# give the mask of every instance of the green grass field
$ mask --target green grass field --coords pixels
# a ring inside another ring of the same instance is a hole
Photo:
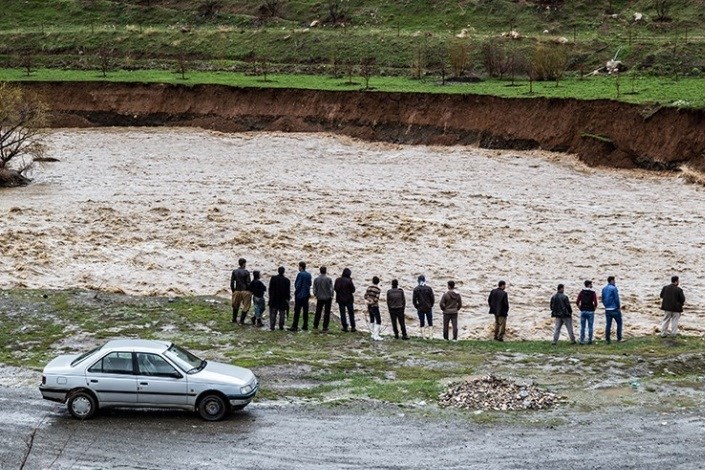
[[[676,81],[667,77],[632,76],[626,75],[619,78],[599,76],[582,79],[571,78],[558,82],[534,82],[533,93],[529,93],[530,86],[527,80],[519,80],[512,86],[509,82],[491,79],[475,83],[448,83],[444,85],[437,79],[416,80],[405,77],[371,77],[369,93],[377,91],[411,93],[478,94],[514,98],[572,98],[584,100],[609,99],[632,103],[689,108],[705,108],[704,82],[700,79],[684,78]],[[348,78],[334,78],[323,75],[283,74],[269,74],[266,82],[261,75],[255,76],[243,73],[187,71],[184,79],[177,72],[158,70],[112,71],[104,78],[99,71],[88,71],[45,69],[34,71],[28,76],[24,71],[15,69],[0,69],[0,81],[97,81],[147,83],[168,83],[185,85],[214,84],[241,87],[287,88],[338,91],[349,91],[362,90],[364,81],[358,76],[353,76],[353,84],[348,83]],[[619,84],[619,97],[617,93],[617,84]]]
[[[488,73],[484,46],[492,39],[504,54],[528,57],[538,44],[566,52],[566,69],[573,75],[600,67],[617,53],[627,67],[638,70],[640,75],[701,77],[705,72],[705,9],[699,1],[672,0],[661,17],[650,0],[614,0],[597,2],[585,0],[534,1],[518,2],[511,0],[424,1],[346,0],[196,0],[5,0],[0,15],[0,67],[20,68],[28,61],[38,68],[95,70],[99,53],[108,53],[115,69],[171,69],[179,56],[188,58],[198,70],[246,71],[256,62],[266,61],[273,72],[296,74],[328,74],[333,63],[338,67],[359,63],[363,58],[374,58],[374,76],[410,76],[420,70],[421,75],[438,76],[441,63],[450,63],[450,50],[462,44],[467,60],[463,74],[484,76]],[[511,40],[500,36],[510,30],[519,31],[521,40]],[[640,22],[633,21],[636,12],[644,14]],[[554,43],[564,37],[567,44]],[[274,5],[271,11],[262,8]]]

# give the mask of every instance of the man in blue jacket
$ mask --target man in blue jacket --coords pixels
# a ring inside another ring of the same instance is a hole
[[[613,319],[616,323],[617,329],[617,341],[622,342],[622,326],[621,305],[619,295],[614,276],[609,276],[607,280],[607,284],[602,290],[602,302],[605,309],[606,318],[605,339],[607,344],[611,344],[611,328]]]
[[[310,273],[306,271],[306,263],[302,261],[299,264],[299,272],[295,280],[295,299],[294,315],[292,325],[289,329],[289,331],[298,331],[298,324],[300,316],[303,310],[303,323],[302,327],[303,331],[308,330],[309,304],[310,291],[312,283],[312,278]]]

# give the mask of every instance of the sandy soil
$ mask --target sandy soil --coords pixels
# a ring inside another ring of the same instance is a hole
[[[50,154],[60,160],[41,169],[31,187],[0,191],[0,287],[60,288],[76,286],[151,295],[228,294],[229,274],[239,256],[247,257],[250,268],[263,270],[266,280],[282,264],[293,277],[298,260],[306,260],[313,269],[324,263],[335,276],[347,265],[361,292],[374,274],[381,276],[385,290],[394,277],[409,291],[423,272],[440,297],[447,279],[455,278],[467,306],[462,314],[463,337],[486,337],[491,328],[485,298],[498,279],[506,279],[511,303],[508,338],[546,338],[549,334],[548,300],[558,282],[566,283],[569,296],[575,297],[586,277],[601,287],[607,275],[616,274],[624,305],[626,334],[651,334],[660,319],[658,293],[673,272],[680,274],[689,304],[682,323],[687,333],[705,333],[705,311],[696,293],[705,289],[705,220],[702,208],[705,190],[670,175],[588,168],[564,155],[469,148],[415,147],[365,143],[318,134],[221,134],[189,129],[54,130],[49,137]],[[595,326],[600,334],[602,317],[598,315]]]

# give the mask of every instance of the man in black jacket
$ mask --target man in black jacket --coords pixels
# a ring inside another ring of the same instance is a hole
[[[406,331],[405,320],[405,308],[406,304],[404,291],[398,287],[398,282],[395,278],[391,284],[392,288],[387,291],[386,300],[391,319],[392,326],[395,338],[399,339],[399,328],[401,331],[403,341],[409,339]]]
[[[498,287],[492,290],[488,297],[489,313],[495,315],[494,340],[499,341],[503,341],[506,328],[506,323],[509,309],[508,296],[505,290],[506,288],[506,282],[501,279],[498,283]]]
[[[270,279],[269,288],[270,323],[270,330],[274,332],[277,315],[279,315],[279,329],[284,330],[285,316],[289,309],[289,302],[291,298],[291,283],[289,279],[284,276],[285,267],[278,267],[278,275],[274,276]]]
[[[560,335],[561,328],[565,324],[572,345],[576,343],[572,323],[572,309],[569,298],[564,293],[564,285],[560,283],[557,287],[557,292],[551,297],[550,302],[551,315],[554,319],[554,328],[552,345],[556,345]]]
[[[414,289],[412,293],[412,302],[417,311],[420,323],[420,333],[423,340],[427,335],[429,340],[433,338],[433,320],[432,309],[435,302],[435,296],[432,288],[426,284],[426,279],[424,275],[420,275],[417,280],[419,284]],[[428,325],[428,334],[425,333],[425,321]]]
[[[252,294],[254,309],[254,315],[251,322],[259,327],[263,327],[262,317],[265,307],[265,302],[264,295],[267,289],[263,282],[260,279],[260,271],[255,270],[252,274],[253,276],[253,280],[250,285],[250,289]]]
[[[336,301],[339,306],[342,331],[347,332],[348,330],[348,320],[349,318],[350,332],[356,332],[356,328],[354,312],[354,299],[353,295],[355,291],[355,287],[351,275],[351,271],[349,268],[345,268],[342,273],[342,276],[336,279],[334,285],[334,289],[336,296]],[[347,311],[348,317],[346,317],[346,312]]]
[[[660,296],[662,300],[661,308],[665,315],[661,327],[661,337],[665,337],[669,335],[675,337],[677,333],[678,321],[683,310],[683,306],[685,302],[685,297],[682,288],[679,287],[679,276],[672,276],[670,284],[663,287]],[[670,334],[669,331],[669,324],[670,326]]]
[[[246,267],[246,261],[243,257],[238,260],[239,268],[232,271],[230,285],[232,296],[232,323],[238,322],[238,312],[242,304],[242,313],[239,319],[240,325],[244,324],[245,319],[250,308],[252,299],[252,294],[250,290],[250,274]]]

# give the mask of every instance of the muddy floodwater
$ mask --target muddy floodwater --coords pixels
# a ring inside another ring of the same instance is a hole
[[[658,292],[674,273],[680,274],[687,299],[682,328],[689,334],[705,332],[705,314],[699,294],[705,289],[705,191],[672,175],[586,167],[568,156],[549,153],[373,144],[320,134],[222,134],[190,129],[53,130],[48,138],[49,154],[60,161],[39,167],[31,187],[0,191],[0,287],[56,288],[79,287],[146,295],[227,294],[230,273],[240,256],[248,258],[248,268],[262,270],[266,282],[281,264],[293,279],[298,261],[307,261],[314,275],[323,263],[335,277],[348,266],[358,287],[357,311],[365,309],[362,295],[373,274],[381,278],[384,292],[395,277],[409,297],[417,276],[423,272],[439,298],[448,279],[456,279],[465,307],[461,313],[462,337],[488,337],[492,317],[487,314],[486,295],[499,279],[507,280],[511,307],[508,329],[508,339],[548,338],[550,331],[548,301],[557,283],[564,283],[571,299],[577,295],[584,279],[593,279],[598,290],[608,275],[615,275],[621,292],[626,336],[652,334],[660,318]],[[596,331],[602,333],[603,315],[598,310]]]

